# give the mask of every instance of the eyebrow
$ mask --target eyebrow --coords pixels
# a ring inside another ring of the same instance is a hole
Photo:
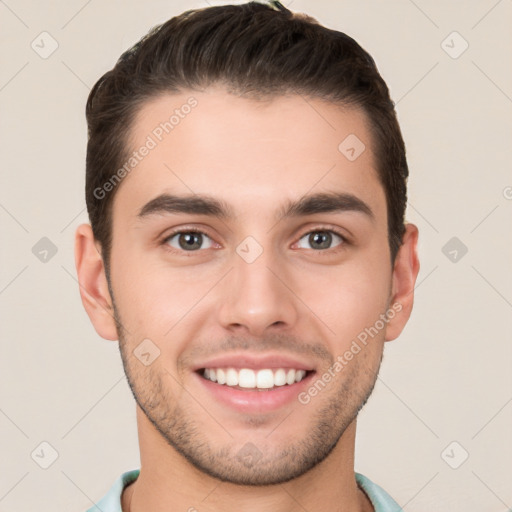
[[[375,217],[369,205],[355,195],[347,193],[328,192],[330,193],[319,193],[305,196],[296,201],[289,201],[279,209],[275,217],[279,219],[304,216],[320,213],[330,213],[353,212],[362,213],[373,221]],[[140,220],[151,215],[160,215],[168,213],[177,213],[205,215],[222,219],[235,218],[234,212],[230,206],[225,202],[208,196],[196,194],[192,195],[180,196],[164,193],[151,200],[142,207],[137,216]]]

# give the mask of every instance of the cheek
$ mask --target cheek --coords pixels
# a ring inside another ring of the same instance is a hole
[[[112,277],[116,304],[122,317],[123,322],[131,333],[136,335],[160,340],[173,336],[200,307],[201,298],[205,296],[218,279],[216,272],[212,267],[206,272],[206,267],[186,268],[171,268],[169,264],[157,259],[148,263],[148,258],[132,256],[116,260],[116,272]]]
[[[384,313],[387,309],[390,290],[390,272],[386,270],[380,262],[370,265],[354,262],[353,264],[330,269],[326,272],[317,272],[313,274],[308,283],[303,280],[301,297],[305,303],[328,328],[326,334],[341,343],[347,344],[366,328],[374,325],[380,314]]]

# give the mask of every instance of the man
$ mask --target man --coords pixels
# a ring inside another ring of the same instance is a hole
[[[95,84],[87,103],[88,136],[86,196],[91,225],[81,225],[76,232],[76,263],[83,304],[100,337],[118,341],[123,363],[136,405],[142,468],[124,473],[94,509],[105,512],[232,511],[284,512],[295,510],[397,511],[401,508],[384,490],[354,470],[354,450],[357,415],[373,390],[386,342],[397,338],[409,318],[418,269],[416,226],[404,223],[408,171],[402,137],[388,90],[371,57],[349,36],[323,27],[307,16],[294,14],[275,1],[268,5],[253,2],[186,12],[155,29],[119,59],[118,64]]]

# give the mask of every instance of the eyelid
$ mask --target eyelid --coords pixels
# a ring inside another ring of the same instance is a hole
[[[176,228],[172,230],[164,235],[162,241],[165,241],[171,238],[177,234],[187,233],[191,232],[198,233],[208,236],[210,238],[212,238],[207,232],[206,230],[191,226],[181,226],[178,228]]]
[[[305,236],[312,233],[325,231],[326,232],[331,232],[335,234],[341,238],[345,244],[350,243],[350,237],[344,231],[337,227],[332,225],[315,225],[315,226],[304,231],[302,233],[298,238],[298,240],[302,239]]]

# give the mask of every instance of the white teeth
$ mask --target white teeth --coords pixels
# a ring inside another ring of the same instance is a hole
[[[238,380],[239,380],[238,386],[245,388],[252,388],[256,387],[256,376],[254,371],[250,369],[242,369],[239,372]]]
[[[232,368],[229,368],[226,373],[226,384],[229,386],[237,386],[238,384],[238,372]],[[205,372],[208,370],[207,368]]]
[[[225,384],[226,382],[226,376],[225,371],[219,368],[216,373],[217,381],[220,384]]]
[[[304,370],[286,369],[262,369],[258,370],[248,369],[243,369],[237,370],[233,368],[205,368],[203,374],[205,378],[222,385],[233,386],[250,389],[270,389],[274,387],[284,386],[285,384],[291,385],[304,379],[307,372]]]
[[[274,387],[274,376],[272,370],[267,369],[257,371],[256,380],[256,387],[261,388],[270,388]]]
[[[286,384],[286,373],[284,369],[279,369],[275,372],[274,377],[274,385],[277,386],[282,386]]]

